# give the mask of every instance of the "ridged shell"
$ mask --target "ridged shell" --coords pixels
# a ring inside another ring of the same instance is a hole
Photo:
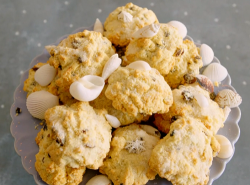
[[[203,70],[203,75],[207,76],[212,82],[220,82],[222,81],[227,77],[228,73],[226,68],[220,64],[218,63],[213,63],[209,65],[208,65],[204,71]]]
[[[225,117],[225,121],[226,121],[231,111],[231,107],[230,109],[227,105],[223,110],[224,115]]]
[[[30,94],[27,99],[26,101],[26,105],[28,110],[33,117],[40,119],[44,119],[44,117],[46,110],[55,106],[59,105],[59,98],[56,96],[46,91],[42,90],[43,91],[38,91]]]
[[[94,31],[99,32],[103,34],[104,30],[103,23],[102,25],[101,21],[97,18],[94,25]]]
[[[183,39],[184,38],[185,38],[187,34],[187,30],[186,26],[182,23],[178,21],[170,21],[168,24],[178,29],[179,32]]]
[[[103,78],[98,76],[92,75],[86,75],[78,80],[78,81],[73,82],[70,87],[70,94],[76,99],[80,101],[91,101],[97,98],[100,94],[103,88],[105,83]]]
[[[158,130],[151,126],[147,125],[140,125],[140,127],[150,135],[155,136],[160,138],[161,136],[161,134]]]
[[[103,175],[97,175],[95,176],[89,180],[86,184],[87,185],[111,185],[111,181],[109,180],[107,176]]]
[[[140,61],[137,61],[133,62],[126,66],[128,68],[136,69],[143,70],[151,70],[152,69],[148,63],[144,61],[138,60]]]
[[[217,102],[219,106],[223,108],[227,106],[231,108],[233,108],[239,106],[241,104],[242,100],[241,96],[237,93],[229,89],[226,89],[219,91],[215,99],[215,102]]]
[[[155,23],[145,26],[142,28],[138,30],[134,33],[133,33],[132,37],[135,38],[140,38],[151,37],[155,36],[158,32],[160,28],[160,24],[153,24]]]
[[[210,93],[214,92],[214,85],[213,83],[207,76],[203,75],[196,75],[196,80],[202,88],[210,92]]]
[[[230,142],[225,136],[221,135],[215,135],[215,137],[220,144],[220,151],[217,156],[217,157],[222,158],[228,158],[232,156],[233,154],[233,150],[232,146]]]
[[[198,93],[196,93],[195,95],[194,93],[194,98],[195,98],[199,106],[203,108],[210,106],[209,105],[208,99],[202,94]]]
[[[104,67],[102,74],[102,78],[105,80],[119,67],[121,63],[121,59],[118,56],[118,54],[113,54],[115,55],[112,55],[110,59],[107,62]]]
[[[203,66],[205,66],[211,63],[214,57],[214,53],[211,47],[205,44],[202,44],[200,48],[200,53],[202,58]]]
[[[118,15],[117,19],[118,17],[118,20],[122,21],[126,23],[128,22],[132,22],[133,18],[133,16],[129,13],[125,11],[121,11]]]
[[[117,128],[121,126],[121,124],[119,120],[114,116],[107,114],[105,116],[108,121],[113,128]]]
[[[42,66],[36,71],[35,76],[35,81],[39,83],[41,86],[45,86],[49,85],[56,75],[56,69],[48,64],[46,64]]]

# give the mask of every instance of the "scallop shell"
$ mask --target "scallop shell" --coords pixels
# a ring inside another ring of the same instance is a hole
[[[204,71],[203,70],[203,75],[207,76],[212,82],[220,82],[224,80],[227,76],[228,73],[226,68],[220,64],[218,63],[213,63],[209,65],[208,65]]]
[[[178,29],[179,33],[182,37],[183,38],[185,38],[187,34],[187,30],[186,26],[182,23],[178,21],[171,21],[168,23],[166,23]]]
[[[56,75],[56,69],[48,64],[42,66],[36,71],[35,76],[35,81],[39,83],[42,86],[46,86],[51,83],[51,82],[54,78]]]
[[[140,38],[151,37],[155,36],[158,32],[160,28],[160,24],[153,24],[155,23],[145,26],[142,28],[138,30],[134,33],[133,33],[132,37],[135,38]]]
[[[26,105],[28,110],[33,117],[40,119],[44,119],[45,114],[46,110],[55,106],[59,105],[59,98],[56,96],[46,91],[42,90],[43,91],[38,91],[30,94],[27,99],[26,101]]]
[[[241,96],[237,93],[229,89],[225,89],[223,90],[218,92],[218,93],[215,99],[215,102],[217,102],[219,106],[223,108],[227,106],[231,108],[233,108],[239,106],[241,104],[242,100]]]
[[[70,87],[70,94],[76,99],[80,101],[91,101],[97,98],[100,94],[103,88],[105,83],[103,78],[98,76],[92,75],[86,75],[78,80],[78,81],[73,82]]]
[[[230,109],[227,105],[223,110],[224,115],[225,119],[225,121],[226,121],[231,111],[231,107]]]
[[[217,156],[217,157],[222,158],[228,158],[232,156],[233,154],[233,150],[232,146],[230,142],[225,136],[221,135],[215,135],[215,137],[220,144],[220,151]]]
[[[203,66],[205,66],[211,63],[214,57],[214,53],[211,47],[205,44],[202,44],[200,48],[200,53],[202,58],[203,64]]]
[[[105,116],[108,121],[113,128],[117,128],[121,126],[121,124],[119,120],[114,116],[107,114]]]
[[[207,76],[203,75],[196,75],[196,80],[202,88],[210,92],[210,93],[214,92],[214,85],[213,83]]]
[[[161,137],[161,134],[158,130],[151,126],[147,125],[140,125],[140,127],[150,135],[155,136],[159,138]]]
[[[102,78],[105,80],[119,67],[121,63],[121,59],[118,56],[118,54],[113,54],[115,55],[112,55],[110,59],[107,62],[104,67],[102,74]]]
[[[111,181],[109,180],[107,176],[103,175],[97,175],[93,177],[85,184],[88,185],[111,185]]]
[[[195,95],[194,93],[194,98],[195,98],[199,106],[202,108],[208,107],[209,105],[208,99],[202,94],[198,93],[196,93]]]
[[[97,18],[94,25],[94,31],[99,32],[103,34],[104,30],[103,23],[102,25],[101,21]]]
[[[129,13],[125,11],[121,11],[118,15],[118,20],[120,20],[126,23],[128,22],[132,22],[133,18],[133,16]]]
[[[126,67],[134,69],[145,70],[151,70],[152,69],[148,63],[144,61],[138,60],[140,61],[137,61],[133,62],[126,66]]]

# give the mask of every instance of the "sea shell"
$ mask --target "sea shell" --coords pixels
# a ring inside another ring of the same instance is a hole
[[[168,23],[166,23],[178,29],[179,32],[183,39],[184,38],[185,38],[187,34],[187,30],[186,26],[182,23],[178,21],[171,21]]]
[[[133,33],[132,37],[135,38],[140,38],[151,37],[155,36],[158,32],[160,28],[160,24],[153,24],[155,23],[145,26],[142,28],[138,30],[134,33]]]
[[[54,78],[56,76],[56,72],[55,68],[49,65],[50,64],[46,64],[42,66],[36,71],[35,76],[35,81],[39,83],[42,86],[46,86],[51,83],[51,82]]]
[[[144,61],[138,60],[140,61],[137,61],[133,62],[126,66],[126,67],[134,69],[145,70],[151,70],[152,69],[148,63]]]
[[[105,83],[103,78],[98,76],[92,75],[86,75],[78,80],[78,81],[73,82],[70,87],[70,94],[76,99],[80,101],[91,101],[97,98],[100,94],[103,88]]]
[[[150,135],[155,136],[160,138],[161,136],[161,134],[158,130],[151,126],[147,125],[140,125],[140,127]]]
[[[95,24],[94,25],[94,31],[99,32],[103,34],[104,30],[103,24],[101,22],[97,17]]]
[[[225,120],[226,121],[231,111],[231,107],[230,109],[227,105],[223,110],[224,114]]]
[[[114,116],[107,114],[105,114],[105,116],[108,121],[113,128],[117,128],[121,126],[121,124],[119,120]]]
[[[219,106],[223,108],[227,106],[231,108],[233,108],[239,106],[241,104],[242,100],[241,96],[237,93],[229,89],[226,89],[219,91],[215,99],[215,102],[217,102]]]
[[[211,47],[205,44],[202,44],[200,48],[200,53],[202,58],[203,64],[203,66],[205,66],[211,63],[214,57],[214,53]]]
[[[210,93],[214,92],[214,85],[213,83],[207,76],[203,75],[196,75],[196,80],[202,88],[210,92]]]
[[[209,103],[207,98],[202,94],[198,93],[196,93],[195,92],[194,97],[196,100],[199,106],[203,108],[208,107]]]
[[[109,180],[107,176],[103,175],[97,175],[93,177],[85,184],[88,185],[111,185],[111,181]]]
[[[59,98],[56,96],[46,91],[42,90],[43,91],[38,91],[30,94],[27,99],[26,101],[26,105],[28,110],[33,117],[40,119],[44,119],[45,114],[46,110],[53,107],[57,105],[59,105]]]
[[[220,64],[218,63],[213,63],[209,65],[208,65],[204,71],[203,70],[203,75],[207,76],[212,82],[220,82],[224,80],[227,76],[228,73],[226,68]]]
[[[220,151],[217,156],[217,157],[222,158],[227,158],[231,157],[233,153],[233,149],[231,144],[230,142],[225,136],[221,135],[215,135],[215,137],[218,141],[220,144]]]
[[[103,70],[102,74],[102,78],[105,80],[119,67],[121,63],[121,59],[118,56],[118,54],[115,54],[111,56],[111,57],[106,63]]]
[[[121,11],[118,15],[118,20],[120,20],[126,23],[128,22],[132,22],[133,18],[133,16],[129,13],[125,11]]]

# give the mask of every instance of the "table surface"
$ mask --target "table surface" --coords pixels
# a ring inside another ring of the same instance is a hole
[[[11,118],[9,114],[10,107],[13,102],[13,94],[15,89],[19,83],[20,77],[25,70],[27,70],[30,63],[33,58],[42,52],[44,46],[52,43],[61,36],[70,33],[75,29],[79,27],[92,25],[97,17],[104,22],[109,13],[119,6],[122,6],[131,1],[123,0],[124,1],[113,0],[93,0],[89,1],[85,0],[80,1],[74,0],[70,0],[66,1],[62,0],[0,0],[0,66],[1,70],[0,75],[0,116],[1,120],[0,127],[0,184],[7,185],[21,184],[30,185],[35,185],[33,177],[26,172],[22,166],[20,157],[16,153],[14,149],[14,140],[10,132],[10,128]],[[249,158],[250,154],[250,127],[249,118],[250,101],[249,103],[250,69],[250,1],[248,0],[209,0],[211,1],[191,0],[187,1],[181,0],[136,0],[132,2],[142,7],[147,7],[155,12],[160,22],[164,23],[174,20],[178,20],[184,23],[187,27],[189,35],[197,42],[205,43],[211,46],[223,65],[228,69],[232,79],[232,84],[243,99],[241,106],[242,116],[239,125],[241,129],[241,135],[236,145],[236,150],[232,159],[228,164],[222,176],[213,183],[215,185],[226,185],[230,184],[245,185],[250,183],[250,162]]]

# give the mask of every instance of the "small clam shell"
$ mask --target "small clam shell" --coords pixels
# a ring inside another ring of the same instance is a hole
[[[225,136],[221,135],[215,135],[215,137],[218,141],[220,144],[220,151],[217,156],[217,157],[222,158],[227,158],[231,157],[233,153],[233,149],[231,144],[230,142]]]
[[[183,39],[184,38],[185,38],[187,34],[187,30],[186,26],[182,23],[178,21],[170,21],[168,24],[178,29],[179,32]]]
[[[105,80],[119,67],[121,63],[121,59],[118,56],[118,54],[113,54],[115,55],[112,55],[110,59],[107,62],[104,67],[102,74],[102,78]]]
[[[225,122],[226,121],[231,111],[231,107],[230,109],[227,105],[223,110],[225,118]]]
[[[26,105],[28,110],[33,117],[40,119],[44,119],[45,114],[46,110],[53,107],[57,105],[59,105],[59,98],[56,96],[46,91],[42,90],[43,91],[38,91],[30,94],[27,99],[26,101]]]
[[[94,26],[94,31],[99,32],[103,34],[104,30],[103,25],[99,19],[97,18],[95,23]]]
[[[138,60],[140,61],[137,61],[133,62],[126,66],[126,67],[134,69],[145,70],[151,70],[152,69],[148,63],[144,61]]]
[[[198,93],[196,93],[195,95],[194,93],[194,98],[195,98],[199,106],[203,108],[208,107],[209,103],[207,98],[202,94]]]
[[[97,175],[95,176],[89,180],[86,184],[87,185],[111,185],[111,181],[109,180],[107,176],[103,175]]]
[[[211,63],[214,57],[214,53],[211,47],[205,44],[202,44],[200,48],[200,53],[202,58],[203,64],[203,66],[205,66]]]
[[[121,126],[121,124],[119,120],[114,116],[107,114],[105,116],[108,121],[113,128],[117,128]]]
[[[196,80],[202,88],[210,92],[210,93],[214,92],[214,85],[213,83],[207,76],[203,75],[196,75]]]
[[[51,82],[54,78],[56,76],[56,72],[55,68],[49,65],[49,64],[45,64],[47,65],[44,65],[37,70],[35,74],[35,81],[39,83],[42,86],[46,86],[51,83]]]
[[[223,108],[227,106],[231,108],[233,108],[239,106],[241,104],[242,100],[241,96],[237,93],[229,89],[225,89],[223,90],[218,92],[218,93],[215,99],[215,102],[217,102],[219,106]]]
[[[207,76],[212,82],[220,82],[224,80],[227,76],[228,73],[226,68],[220,64],[218,63],[213,63],[209,65],[208,65],[204,71],[203,70],[203,75]]]
[[[140,127],[150,135],[155,136],[160,138],[161,136],[161,134],[158,130],[151,126],[147,125],[140,125]]]
[[[133,18],[133,16],[129,13],[125,11],[121,11],[118,15],[118,20],[122,21],[126,23],[128,22],[132,22]]]
[[[133,33],[132,37],[135,38],[140,38],[151,37],[155,36],[158,32],[160,28],[160,24],[153,24],[155,23],[145,26],[142,28],[138,30],[134,33]]]
[[[105,82],[104,81],[101,77],[93,75],[86,75],[77,81],[73,82],[70,87],[70,94],[76,99],[80,101],[91,101],[98,97],[104,87]]]

